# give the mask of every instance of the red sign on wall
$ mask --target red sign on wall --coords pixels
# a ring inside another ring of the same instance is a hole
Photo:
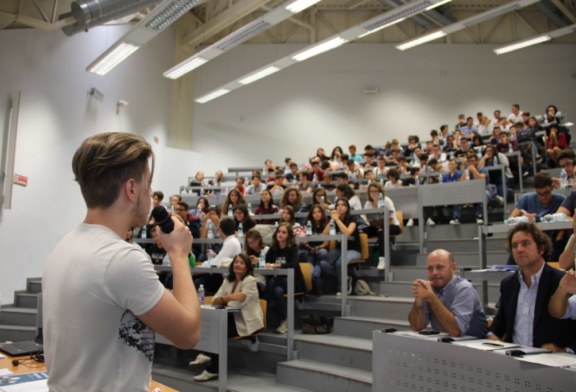
[[[14,177],[13,181],[14,183],[15,184],[23,186],[27,186],[28,182],[28,177],[17,174],[15,174]]]

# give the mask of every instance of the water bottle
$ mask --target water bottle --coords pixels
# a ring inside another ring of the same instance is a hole
[[[384,206],[384,201],[382,193],[379,193],[378,196],[378,200],[377,204],[378,208],[383,208]]]
[[[207,239],[214,239],[214,234],[213,230],[214,226],[213,222],[209,219],[208,218],[207,227]]]
[[[279,225],[278,221],[275,221],[274,226],[275,231],[277,229]]]
[[[306,225],[306,235],[312,235],[312,225],[310,220],[309,220]]]
[[[147,237],[147,225],[143,225],[140,233],[142,239],[146,239]]]
[[[315,187],[318,183],[318,177],[316,173],[313,174],[313,178],[312,182]]]
[[[330,223],[329,235],[334,236],[332,235],[336,235],[336,232],[335,223],[336,222],[332,221]]]
[[[243,227],[242,223],[239,223],[237,230],[237,237],[240,239],[244,237]]]
[[[560,174],[560,186],[562,189],[567,188],[568,184],[568,176],[566,170],[563,168],[562,167]]]
[[[247,207],[249,215],[250,214],[252,214],[252,204],[249,202]]]
[[[228,210],[227,214],[229,217],[233,216],[233,210],[231,205],[228,206]]]
[[[203,284],[200,284],[198,291],[198,296],[200,304],[204,304],[203,303],[205,299],[205,290]]]
[[[266,264],[264,252],[265,251],[261,250],[259,256],[259,263],[258,267],[261,269],[264,269]]]

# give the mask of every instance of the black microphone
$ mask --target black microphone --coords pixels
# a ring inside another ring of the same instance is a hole
[[[172,220],[170,215],[166,209],[162,206],[158,206],[153,209],[151,214],[155,222],[160,228],[164,233],[168,234],[172,232],[174,228],[174,223]]]

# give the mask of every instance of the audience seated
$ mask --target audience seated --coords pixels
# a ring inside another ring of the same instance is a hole
[[[233,187],[228,193],[225,200],[222,204],[220,209],[222,216],[232,216],[235,208],[239,205],[245,205],[247,204],[245,199],[241,192],[237,189]]]
[[[254,214],[257,215],[268,215],[277,214],[279,211],[278,207],[274,204],[273,195],[269,190],[263,190],[260,195],[260,202],[259,206],[255,209]],[[262,220],[258,220],[257,223],[264,224],[273,224],[277,221],[274,219],[264,219]]]
[[[317,294],[321,294],[322,290],[322,283],[320,279],[321,271],[320,262],[327,257],[329,246],[329,241],[313,241],[301,243],[300,247],[299,260],[313,264],[312,275],[313,285]],[[328,235],[330,227],[329,224],[330,220],[326,214],[326,210],[319,204],[313,204],[304,223],[308,235]]]

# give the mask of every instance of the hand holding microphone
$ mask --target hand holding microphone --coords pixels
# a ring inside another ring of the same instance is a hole
[[[189,254],[192,246],[192,236],[190,231],[187,226],[184,225],[178,217],[170,215],[168,211],[163,206],[157,206],[152,211],[152,216],[160,231],[160,242],[164,248],[170,255],[170,259],[174,261],[174,256],[178,255],[182,256],[187,260]]]

